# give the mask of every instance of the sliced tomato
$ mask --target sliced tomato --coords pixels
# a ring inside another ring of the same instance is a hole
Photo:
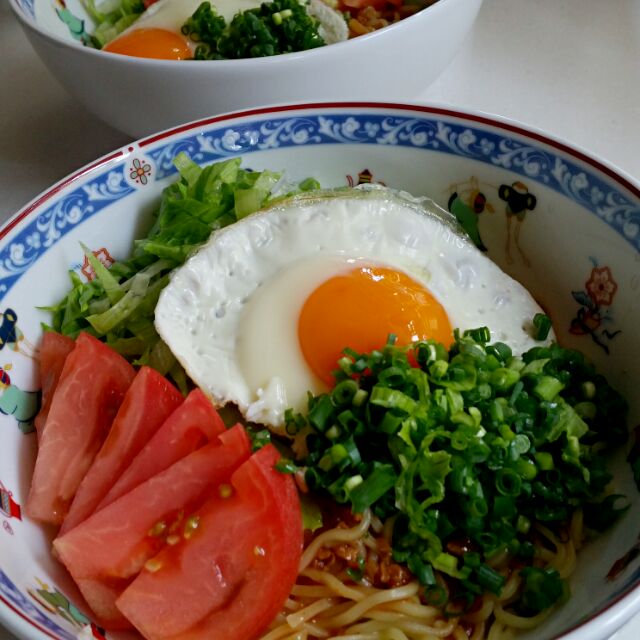
[[[97,506],[117,481],[143,447],[171,414],[179,407],[183,400],[181,393],[165,378],[155,370],[145,366],[140,369],[125,396],[107,437],[77,491],[59,534],[62,535],[76,526],[94,512]]]
[[[40,442],[32,483],[26,506],[26,513],[33,519],[58,525],[62,523],[77,489],[105,439],[112,422],[135,375],[133,368],[126,360],[112,349],[90,335],[83,333],[77,339],[74,348],[66,359],[50,407]]]
[[[93,515],[63,536],[53,541],[54,549],[71,574],[89,605],[102,625],[110,629],[130,628],[129,624],[115,605],[116,600],[149,559],[156,555],[165,545],[183,537],[185,531],[190,532],[186,517],[222,483],[228,482],[232,474],[250,455],[250,441],[243,426],[237,425],[205,446],[190,454]]]
[[[299,501],[292,477],[273,469],[279,457],[271,444],[256,453],[235,472],[231,479],[231,492],[220,492],[195,511],[192,517],[198,519],[198,525],[191,536],[163,549],[146,567],[117,600],[117,606],[147,640],[210,640],[220,638],[227,640],[249,640],[258,636],[281,609],[296,579],[302,550],[303,532]]]
[[[208,398],[198,389],[194,389],[186,399],[168,418],[134,459],[130,465],[101,501],[96,510],[102,509],[119,497],[127,493],[144,481],[159,473],[204,444],[217,438],[226,428],[224,423]]]
[[[34,421],[38,439],[40,439],[49,411],[54,393],[58,383],[67,357],[75,347],[75,340],[52,331],[48,331],[44,333],[40,349],[40,371],[41,405],[40,410]]]

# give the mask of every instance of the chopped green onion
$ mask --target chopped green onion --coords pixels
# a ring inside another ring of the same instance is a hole
[[[346,405],[350,405],[358,390],[358,384],[352,380],[344,380],[335,386],[331,393],[331,398],[335,407],[340,407]]]
[[[549,401],[553,400],[564,387],[565,385],[559,380],[551,376],[542,376],[536,385],[533,389],[534,394],[543,400]]]
[[[541,341],[546,340],[551,330],[552,326],[550,318],[546,314],[540,313],[535,314],[533,319],[534,335],[534,339]]]
[[[501,593],[503,587],[506,581],[505,577],[484,563],[478,569],[476,574],[479,585],[485,589],[497,595]]]
[[[382,496],[396,484],[397,476],[391,464],[381,464],[375,468],[371,474],[348,493],[355,513],[361,513]]]

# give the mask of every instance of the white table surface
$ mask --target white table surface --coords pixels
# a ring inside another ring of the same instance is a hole
[[[640,181],[640,0],[486,0],[478,19],[461,52],[440,78],[422,93],[418,101],[436,102],[503,115],[557,135],[605,159]],[[108,127],[72,100],[50,75],[31,48],[5,0],[0,0],[0,223],[49,186],[72,171],[129,141],[129,137]],[[615,634],[615,640],[637,640],[640,636],[640,615]],[[0,640],[14,640],[12,636],[0,626]],[[394,96],[380,96],[391,101]]]

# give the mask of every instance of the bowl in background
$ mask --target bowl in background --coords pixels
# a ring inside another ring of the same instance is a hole
[[[475,19],[483,0],[442,0],[415,15],[375,32],[341,43],[307,51],[257,59],[187,62],[135,58],[99,51],[82,45],[58,14],[62,8],[82,22],[82,27],[74,25],[75,32],[92,31],[93,23],[78,0],[9,0],[34,48],[53,75],[77,100],[102,119],[116,128],[137,137],[191,120],[234,110],[287,102],[352,99],[412,99],[441,73],[457,52]]]
[[[80,632],[91,638],[90,616],[68,575],[48,553],[52,532],[28,520],[20,509],[26,501],[37,446],[28,414],[9,410],[2,400],[8,390],[21,401],[11,406],[29,406],[38,390],[37,348],[47,313],[39,308],[57,302],[69,288],[68,269],[75,270],[80,278],[90,277],[80,243],[115,260],[128,256],[134,238],[143,236],[162,189],[176,177],[172,159],[181,151],[203,164],[242,154],[245,168],[284,170],[292,181],[314,176],[325,186],[378,182],[419,195],[428,195],[453,212],[463,210],[491,259],[527,287],[551,316],[560,343],[584,351],[630,402],[630,427],[640,423],[640,336],[636,327],[640,308],[640,185],[616,169],[560,141],[497,118],[425,106],[357,103],[329,103],[267,108],[210,118],[170,130],[125,146],[61,181],[16,214],[0,232],[0,307],[3,323],[13,318],[14,340],[3,343],[0,412],[0,620],[21,638],[74,640]],[[609,532],[584,546],[571,580],[572,598],[525,638],[547,640],[561,635],[568,640],[604,640],[640,610],[640,558],[630,552],[638,545],[640,497],[625,458],[628,448],[611,460],[616,491],[630,496],[631,508]],[[108,633],[109,640],[133,639],[131,634]]]

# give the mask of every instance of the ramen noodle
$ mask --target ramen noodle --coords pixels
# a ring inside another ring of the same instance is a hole
[[[348,528],[342,523],[315,536],[307,545],[301,560],[299,575],[283,610],[262,640],[306,640],[339,637],[343,640],[374,640],[381,638],[392,640],[435,640],[439,638],[452,638],[456,640],[507,640],[516,636],[518,632],[533,628],[540,624],[552,609],[548,609],[535,616],[525,617],[516,614],[508,607],[519,595],[521,580],[507,553],[497,554],[490,563],[507,578],[499,597],[487,592],[478,598],[467,612],[454,615],[445,613],[441,607],[425,604],[421,586],[413,577],[400,586],[376,587],[365,577],[357,583],[344,568],[344,562],[326,562],[327,558],[337,553],[346,558],[345,548],[350,547],[358,557],[378,558],[390,549],[392,522],[382,523],[367,510],[355,525]],[[534,536],[536,565],[555,568],[563,579],[569,577],[576,567],[576,553],[583,537],[582,514],[578,509],[567,528],[566,540],[542,525],[536,525]],[[439,584],[446,590],[446,582],[439,576]]]

